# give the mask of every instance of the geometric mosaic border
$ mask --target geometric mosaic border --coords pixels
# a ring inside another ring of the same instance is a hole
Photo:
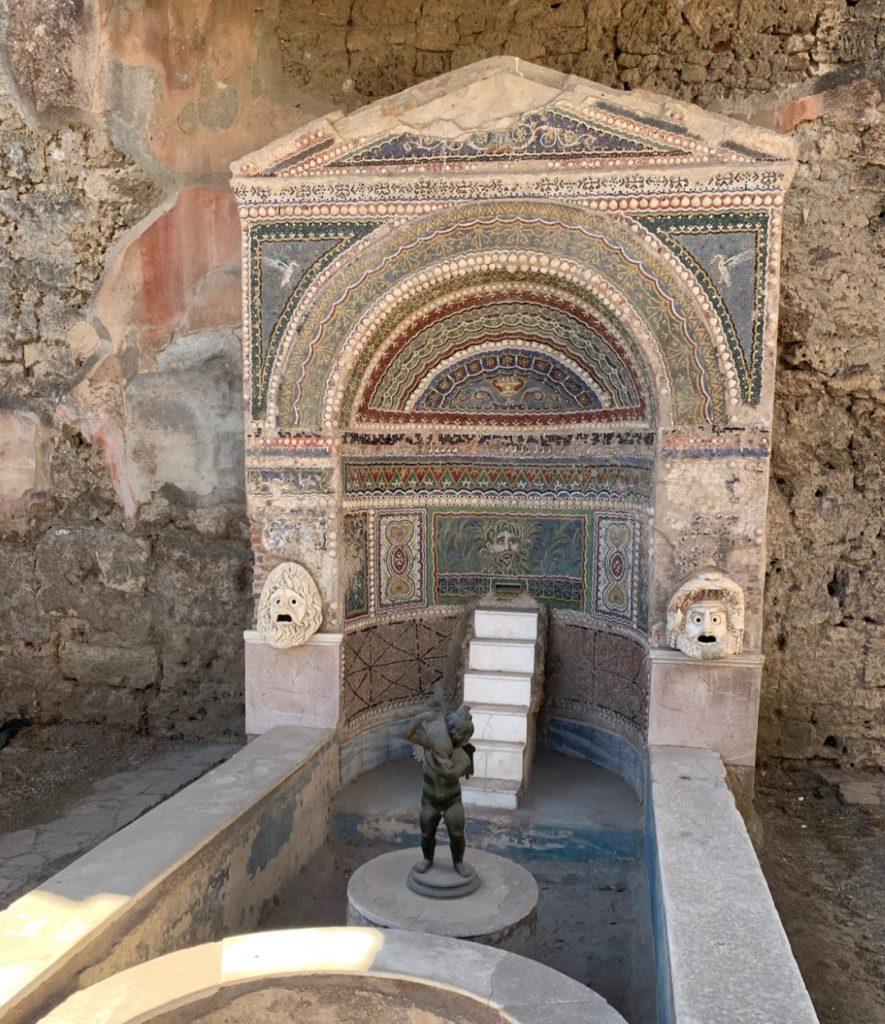
[[[395,495],[498,496],[505,500],[520,495],[551,499],[574,498],[623,501],[646,505],[652,498],[652,469],[649,461],[624,456],[607,462],[578,459],[565,460],[512,458],[460,459],[374,459],[366,457],[345,457],[343,461],[343,485],[345,499],[366,496],[389,498]]]

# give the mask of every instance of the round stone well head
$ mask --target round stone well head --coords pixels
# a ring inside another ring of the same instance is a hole
[[[362,1024],[366,1021],[383,1021],[387,1024],[414,1024],[416,1018],[430,1024],[551,1024],[581,1019],[586,1024],[624,1024],[624,1019],[593,991],[547,967],[505,951],[432,935],[350,927],[290,930],[249,934],[178,951],[123,971],[69,997],[41,1020],[40,1024],[204,1024],[329,1024]]]

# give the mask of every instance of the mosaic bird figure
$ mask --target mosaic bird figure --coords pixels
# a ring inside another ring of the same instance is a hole
[[[731,275],[731,270],[735,267],[747,262],[755,257],[755,251],[751,248],[739,252],[731,256],[727,257],[720,253],[717,253],[712,256],[711,261],[722,284],[729,288],[732,284]]]
[[[280,282],[280,288],[283,289],[287,287],[291,284],[293,276],[298,269],[297,263],[289,262],[267,255],[263,256],[263,264],[271,266],[281,275]]]

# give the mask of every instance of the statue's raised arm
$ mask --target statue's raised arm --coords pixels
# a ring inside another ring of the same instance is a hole
[[[442,710],[428,710],[415,717],[408,725],[404,733],[404,738],[441,758],[450,759],[454,748],[447,726],[445,715]]]

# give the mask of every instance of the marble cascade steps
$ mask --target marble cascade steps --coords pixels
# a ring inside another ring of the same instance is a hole
[[[533,752],[535,723],[532,703],[538,629],[538,612],[531,610],[478,609],[474,614],[474,634],[469,643],[468,663],[464,676],[464,699],[471,707],[475,730],[472,742],[475,748],[473,777],[462,784],[463,799],[468,805],[506,809],[516,808],[528,771]]]

